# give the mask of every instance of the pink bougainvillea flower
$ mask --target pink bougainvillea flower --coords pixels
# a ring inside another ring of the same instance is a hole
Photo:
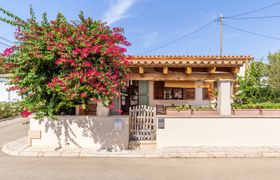
[[[87,94],[86,93],[82,93],[81,92],[80,97],[85,98],[87,97]]]
[[[90,18],[79,21],[60,20],[62,16],[58,16],[58,19],[41,24],[34,21],[18,22],[18,30],[15,34],[17,42],[17,46],[6,49],[1,56],[5,63],[3,67],[12,74],[11,88],[8,90],[15,90],[19,93],[25,95],[24,100],[29,107],[34,107],[37,113],[42,113],[46,115],[54,115],[58,113],[58,108],[51,108],[43,103],[53,104],[53,107],[61,107],[60,104],[73,104],[88,103],[89,101],[100,102],[112,102],[116,96],[120,96],[119,89],[123,89],[127,81],[128,71],[129,57],[125,55],[126,49],[130,44],[126,39],[123,33],[123,28],[118,27],[112,28],[99,21],[95,21]],[[21,115],[26,116],[30,115],[30,112],[24,111]],[[109,107],[115,109],[114,104],[105,104]]]
[[[2,54],[0,55],[6,57],[11,55],[12,54],[14,50],[13,47],[9,47],[11,48],[6,48]]]
[[[113,109],[115,106],[115,104],[113,103],[108,106],[109,109]]]
[[[22,115],[22,117],[27,117],[31,115],[31,112],[30,112],[26,110],[25,110],[21,113]]]

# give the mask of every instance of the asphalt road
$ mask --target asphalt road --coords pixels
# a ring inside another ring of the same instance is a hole
[[[167,179],[174,180],[178,179],[195,180],[280,180],[280,159],[274,159],[270,158],[266,159],[223,159],[219,158],[215,159],[196,158],[190,159],[162,159],[128,158],[48,158],[20,157],[8,156],[0,151],[0,180],[31,180],[35,179],[42,180],[64,179],[95,180],[109,179],[123,180],[130,179],[134,180]],[[28,127],[17,120],[11,120],[4,122],[0,122],[0,146],[7,142],[26,136]]]

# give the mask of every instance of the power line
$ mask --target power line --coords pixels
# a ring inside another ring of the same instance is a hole
[[[278,37],[271,36],[257,33],[249,31],[235,27],[230,25],[224,24],[223,23],[224,26],[238,31],[250,34],[261,37],[263,37],[276,40],[280,40],[280,38]]]
[[[0,44],[5,45],[3,46],[11,47],[11,45],[9,45],[0,41]]]
[[[138,54],[144,54],[152,52],[164,47],[165,47],[169,45],[179,41],[200,31],[203,29],[204,29],[214,23],[217,20],[213,20],[215,21],[212,21],[198,28],[193,31],[178,38],[166,43],[155,48],[147,51],[145,51],[141,53]]]
[[[12,41],[5,38],[1,36],[0,35],[0,39],[1,39],[12,44],[14,44],[14,42],[12,42]]]
[[[265,16],[251,17],[239,17],[241,18],[235,17],[237,18],[233,17],[224,17],[224,19],[235,20],[239,20],[254,19],[267,19],[276,18],[280,18],[280,15],[275,15],[273,16]]]
[[[227,17],[227,18],[231,18],[245,15],[254,13],[267,9],[275,6],[280,5],[280,2],[276,2],[276,3],[271,4],[261,8],[253,10],[238,14]]]

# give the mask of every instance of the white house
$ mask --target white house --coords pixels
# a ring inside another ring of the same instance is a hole
[[[15,101],[21,99],[21,95],[20,97],[15,91],[8,91],[7,89],[12,86],[8,85],[9,80],[9,76],[4,74],[3,74],[1,75],[0,76],[0,102],[10,102]]]

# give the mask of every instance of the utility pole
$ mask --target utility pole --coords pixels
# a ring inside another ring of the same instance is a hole
[[[224,55],[223,54],[223,41],[222,37],[223,29],[223,15],[221,14],[219,18],[220,26],[220,56]]]

